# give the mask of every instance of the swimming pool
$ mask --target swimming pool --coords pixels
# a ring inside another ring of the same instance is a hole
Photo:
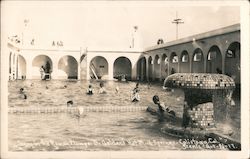
[[[8,132],[9,150],[12,151],[117,151],[138,150],[142,151],[153,150],[174,150],[187,149],[178,139],[164,134],[160,131],[164,124],[159,122],[157,118],[143,111],[115,112],[85,112],[85,116],[81,118],[77,118],[71,113],[39,114],[35,113],[25,114],[9,114]],[[182,92],[178,90],[171,92],[163,91],[161,85],[148,86],[147,84],[139,84],[141,101],[133,104],[130,99],[131,90],[135,87],[136,83],[132,82],[125,83],[111,82],[106,82],[105,85],[108,94],[98,94],[99,82],[91,82],[94,90],[94,95],[90,96],[86,95],[86,91],[89,81],[57,81],[53,80],[49,81],[29,80],[24,81],[9,82],[9,108],[23,108],[66,107],[67,100],[73,100],[75,105],[86,107],[96,106],[105,107],[113,106],[114,107],[124,107],[129,106],[138,107],[152,105],[152,96],[157,94],[163,102],[177,112],[178,117],[182,115],[182,106],[184,97]],[[19,89],[23,87],[28,97],[26,100],[19,97]],[[115,89],[118,85],[120,91],[117,93]],[[67,88],[63,88],[66,84]],[[206,149],[204,146],[202,149]]]

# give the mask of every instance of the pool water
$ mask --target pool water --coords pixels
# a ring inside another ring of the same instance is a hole
[[[141,151],[156,150],[175,150],[186,149],[179,141],[179,139],[164,134],[160,131],[164,124],[158,121],[157,117],[143,111],[135,111],[133,112],[85,112],[85,116],[81,118],[77,118],[74,114],[70,113],[42,114],[9,114],[8,133],[9,151],[118,151],[137,150]],[[81,106],[113,106],[117,107],[122,106],[133,106],[135,107],[152,105],[152,96],[157,94],[163,102],[176,112],[178,116],[182,116],[182,108],[184,96],[183,92],[179,90],[172,92],[164,91],[160,85],[149,86],[143,83],[139,85],[141,101],[133,104],[130,99],[131,90],[135,87],[136,83],[132,82],[125,83],[111,82],[106,82],[105,87],[108,94],[98,94],[99,82],[91,82],[95,94],[91,96],[86,95],[86,91],[89,83],[88,81],[65,81],[55,80],[47,81],[31,80],[21,81],[9,82],[9,107],[41,108],[42,107],[66,107],[67,100],[74,100],[74,105]],[[19,91],[22,86],[27,94],[27,99],[20,98]],[[118,85],[120,91],[117,93],[115,89]],[[236,114],[239,119],[238,110],[231,114]],[[63,88],[66,84],[67,88]]]

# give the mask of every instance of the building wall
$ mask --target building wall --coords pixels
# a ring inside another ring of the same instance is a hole
[[[236,54],[237,58],[233,59],[224,58],[226,57],[227,50],[232,43],[235,42],[240,43],[240,32],[239,30],[237,31],[231,32],[220,35],[208,37],[204,39],[200,39],[196,40],[194,39],[188,42],[178,44],[164,47],[160,48],[152,49],[148,51],[146,49],[146,57],[154,57],[157,55],[161,57],[162,57],[164,53],[169,58],[174,51],[179,58],[179,59],[178,63],[172,63],[170,59],[169,61],[168,74],[163,76],[163,73],[161,77],[161,78],[165,78],[166,76],[171,74],[171,69],[174,68],[176,72],[207,72],[207,66],[209,63],[207,59],[209,51],[213,46],[217,46],[220,50],[221,56],[219,60],[222,63],[216,62],[215,63],[216,66],[212,69],[214,73],[216,68],[221,66],[222,73],[226,73],[236,75],[235,80],[236,83],[240,83],[240,74],[239,67],[235,67],[240,64],[240,57],[239,59],[240,53],[240,49]],[[201,49],[203,54],[203,58],[202,61],[196,62],[193,61],[193,57],[194,53],[197,48]],[[182,63],[180,57],[181,59],[181,54],[185,49],[188,53],[189,59],[188,63]],[[163,61],[161,63],[161,67],[165,68]],[[228,61],[225,67],[225,60],[229,60]],[[150,77],[148,78],[156,78],[154,77],[148,76]],[[234,68],[239,68],[237,69],[232,69]],[[226,68],[231,68],[229,69]]]
[[[236,54],[235,58],[226,58],[227,51],[230,45],[235,42],[240,43],[240,30],[230,31],[232,32],[226,32],[222,29],[217,30],[218,35],[213,35],[202,38],[202,36],[194,36],[183,42],[178,43],[178,42],[171,45],[163,45],[149,50],[145,50],[145,52],[133,51],[113,51],[115,50],[107,51],[86,51],[84,57],[81,59],[81,50],[56,50],[34,49],[24,49],[10,48],[9,67],[9,71],[11,78],[17,78],[18,73],[26,75],[27,79],[39,78],[40,74],[38,69],[46,60],[51,59],[52,72],[51,75],[53,79],[59,79],[62,75],[73,76],[77,76],[78,79],[90,79],[92,72],[90,68],[92,62],[94,66],[96,74],[99,76],[106,76],[106,79],[112,80],[114,76],[115,76],[121,72],[131,75],[132,80],[136,80],[138,76],[147,78],[143,80],[162,80],[171,74],[172,67],[175,72],[210,72],[215,73],[217,68],[221,69],[222,73],[227,74],[234,77],[236,83],[240,83],[240,49],[236,50]],[[219,58],[214,61],[207,61],[209,50],[213,47],[217,47],[218,49]],[[198,62],[193,61],[194,53],[199,47],[203,53],[202,60]],[[184,50],[188,52],[188,61],[183,63],[181,60],[182,54]],[[178,62],[174,63],[171,59],[172,52],[178,56]],[[145,57],[146,63],[139,66],[137,62],[141,57]],[[70,58],[66,59],[68,65],[67,65],[59,60],[65,56],[73,56]],[[114,62],[121,57],[126,57],[128,61],[116,63]],[[22,55],[24,59],[19,61],[17,65],[17,55]],[[34,63],[34,59],[40,55],[45,55]],[[168,58],[168,62],[165,62],[164,56]],[[127,65],[130,61],[131,67]],[[104,58],[95,58],[101,56]],[[26,67],[24,61],[26,62]]]

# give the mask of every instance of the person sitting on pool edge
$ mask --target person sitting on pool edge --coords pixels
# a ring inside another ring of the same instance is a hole
[[[103,81],[102,83],[101,81],[100,86],[99,93],[102,94],[103,94],[107,93],[105,89]]]
[[[93,92],[92,85],[89,85],[87,91],[88,96],[89,95],[93,95]]]
[[[161,103],[159,98],[156,94],[154,97],[153,95],[153,100],[154,104],[157,104],[159,111],[160,115],[163,116],[163,114],[165,111],[174,116],[175,116],[175,112],[174,111],[169,109],[169,108],[164,105],[164,103]]]

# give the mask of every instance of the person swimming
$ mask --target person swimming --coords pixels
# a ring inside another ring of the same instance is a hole
[[[73,103],[74,104],[72,100],[68,101],[67,102],[67,107],[73,107]]]
[[[103,94],[107,93],[105,87],[104,88],[104,83],[102,81],[100,84],[99,94]]]
[[[92,85],[89,85],[88,89],[87,90],[87,94],[89,95],[93,95],[93,92]]]
[[[19,93],[22,94],[24,93],[24,88],[20,88]]]
[[[20,88],[19,92],[21,96],[20,97],[20,98],[27,99],[27,95],[24,91],[24,88]]]

